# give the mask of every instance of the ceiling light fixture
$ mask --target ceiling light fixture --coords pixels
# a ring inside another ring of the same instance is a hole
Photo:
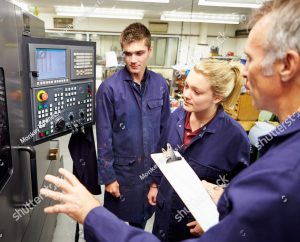
[[[29,5],[28,4],[18,0],[11,0],[10,2],[16,5],[22,9],[22,10],[29,11]]]
[[[260,8],[262,4],[259,4],[257,3],[261,1],[254,0],[255,3],[247,3],[237,2],[219,1],[213,1],[203,0],[199,0],[198,5],[205,6],[221,7],[225,7],[242,8],[252,8],[250,9]],[[261,2],[263,2],[262,0]]]
[[[143,19],[144,15],[144,12],[140,10],[127,9],[105,8],[84,7],[63,6],[59,6],[55,7],[55,9],[57,16],[68,16],[89,17],[104,18],[125,19]]]
[[[224,14],[204,13],[199,13],[181,12],[174,11],[170,12],[163,12],[160,19],[166,21],[190,22],[196,22],[213,23],[234,24],[239,24],[241,17],[240,15],[236,14]]]
[[[119,0],[117,1],[132,2],[141,2],[145,3],[143,2],[154,3],[169,3],[169,0]]]

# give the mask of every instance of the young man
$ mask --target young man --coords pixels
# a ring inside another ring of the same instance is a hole
[[[266,2],[263,8],[255,18],[256,23],[249,36],[245,49],[248,59],[244,74],[247,79],[247,87],[254,100],[255,105],[260,109],[268,109],[279,117],[281,124],[271,133],[259,139],[261,158],[237,175],[225,190],[218,203],[218,208],[220,215],[220,222],[206,232],[200,238],[190,241],[209,242],[264,242],[268,241],[277,242],[299,242],[300,206],[300,196],[299,192],[300,180],[300,155],[299,151],[300,137],[300,24],[300,0],[276,0],[271,2]],[[48,208],[46,212],[52,213],[63,212],[84,223],[86,241],[137,241],[150,242],[159,241],[152,234],[127,226],[102,207],[99,207],[100,203],[90,195],[84,187],[67,171],[60,170],[68,181],[61,189],[66,193],[60,193],[43,190],[52,198],[65,203]],[[46,178],[54,184],[65,181],[52,176]],[[76,200],[79,196],[81,200]]]
[[[120,218],[132,225],[143,229],[147,220],[153,214],[153,207],[148,204],[147,199],[147,194],[150,184],[148,174],[153,170],[150,154],[154,152],[159,139],[161,130],[165,126],[170,113],[168,88],[166,82],[163,77],[147,69],[147,63],[150,57],[152,51],[151,42],[151,35],[148,29],[143,25],[139,23],[134,23],[125,28],[121,35],[121,45],[123,52],[126,66],[102,83],[97,93],[96,100],[96,110],[97,118],[96,120],[98,148],[98,167],[100,183],[105,185],[105,191],[104,206]]]

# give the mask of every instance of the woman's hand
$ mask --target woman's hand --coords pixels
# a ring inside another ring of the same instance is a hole
[[[155,206],[156,204],[156,197],[158,192],[158,188],[156,184],[152,184],[150,187],[150,188],[147,198],[148,196],[148,201],[150,205]]]
[[[54,200],[61,203],[46,208],[43,210],[47,213],[64,213],[66,214],[80,223],[84,223],[84,221],[88,213],[94,208],[100,206],[100,202],[96,199],[93,196],[77,179],[73,174],[66,170],[60,167],[59,172],[65,179],[60,178],[50,175],[45,175],[45,180],[53,184],[63,192],[53,191],[43,187],[40,191],[41,194]]]
[[[205,188],[211,197],[214,203],[217,204],[224,191],[224,189],[220,186],[207,182],[204,180],[202,180],[202,183]]]
[[[187,225],[190,229],[190,233],[195,236],[201,236],[204,232],[203,230],[197,221],[193,221],[187,224]]]

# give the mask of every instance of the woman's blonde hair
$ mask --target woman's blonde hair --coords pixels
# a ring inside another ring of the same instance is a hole
[[[222,98],[221,102],[224,106],[229,107],[233,106],[237,101],[240,95],[241,88],[244,83],[244,79],[241,72],[243,66],[237,61],[227,61],[212,59],[204,59],[198,64],[194,66],[194,70],[198,73],[200,73],[206,77],[210,83],[214,95]]]

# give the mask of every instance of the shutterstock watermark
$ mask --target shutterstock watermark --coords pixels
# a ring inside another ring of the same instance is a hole
[[[226,179],[226,175],[219,175],[219,177],[216,181],[216,184],[213,189],[223,189],[227,187],[229,183],[229,180]],[[185,207],[181,208],[183,209],[178,209],[176,212],[175,219],[177,222],[181,222],[183,218],[189,215],[190,213],[190,211]],[[189,201],[189,205],[190,204],[193,206],[198,206],[199,202],[200,201],[191,200],[193,201]],[[212,191],[212,189],[211,191],[207,191],[210,196]],[[197,204],[192,204],[195,203]]]
[[[12,216],[15,220],[16,222],[26,215],[45,199],[46,196],[44,196],[40,194],[39,196],[33,198],[33,200],[29,200],[25,203],[24,203],[22,207],[18,209],[15,209],[15,211]],[[45,185],[44,188],[49,189],[55,191],[62,185],[60,184],[54,185],[50,184],[49,185]]]
[[[289,128],[296,120],[296,119],[300,117],[300,107],[298,107],[297,111],[296,111],[291,115],[289,115],[287,119],[267,135],[266,135],[259,139],[256,145],[257,149],[259,150],[261,149],[272,140],[273,140],[273,138],[281,134]]]

